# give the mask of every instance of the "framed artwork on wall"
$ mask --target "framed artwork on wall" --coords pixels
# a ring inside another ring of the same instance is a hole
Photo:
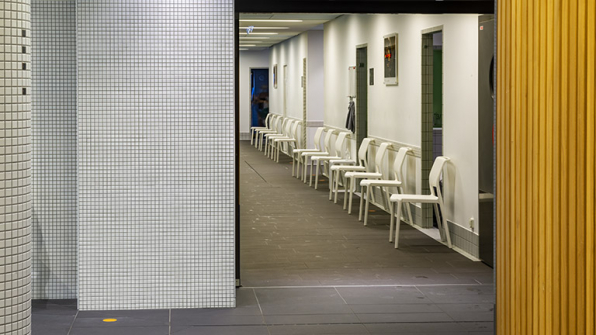
[[[398,45],[398,36],[397,32],[392,34],[386,35],[384,37],[384,85],[398,85],[398,61],[397,57]]]
[[[273,68],[273,85],[276,90],[278,86],[277,81],[277,64],[275,64]]]

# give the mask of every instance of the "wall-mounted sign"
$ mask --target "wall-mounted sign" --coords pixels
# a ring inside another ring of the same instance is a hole
[[[370,68],[369,71],[369,85],[374,85],[374,68]]]
[[[399,34],[395,33],[384,36],[384,84],[389,85],[398,85],[398,62],[397,58],[398,44],[398,35]]]
[[[278,86],[277,83],[277,64],[275,64],[273,68],[273,85],[276,90]]]

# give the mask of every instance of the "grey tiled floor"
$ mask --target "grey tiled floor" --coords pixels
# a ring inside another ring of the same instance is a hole
[[[131,335],[200,334],[219,335],[386,334],[439,334],[444,335],[493,334],[494,292],[492,270],[483,264],[471,261],[414,229],[403,224],[399,251],[387,242],[389,216],[377,208],[371,215],[369,225],[365,228],[357,218],[357,200],[352,215],[348,215],[339,204],[328,201],[328,185],[323,177],[318,191],[291,177],[291,162],[287,159],[275,164],[245,142],[241,142],[241,263],[242,287],[237,292],[238,307],[234,309],[82,312],[76,311],[76,301],[33,301],[33,335]],[[103,323],[103,318],[117,318],[116,323]]]

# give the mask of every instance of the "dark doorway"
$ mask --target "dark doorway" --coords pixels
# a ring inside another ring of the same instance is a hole
[[[442,25],[428,29],[422,30],[422,110],[422,142],[422,160],[421,183],[422,194],[429,194],[428,177],[432,166],[436,157],[443,155],[443,58],[442,54],[443,46],[443,40]],[[437,220],[431,204],[422,204],[421,219],[423,228],[437,227]]]
[[[361,46],[356,48],[356,125],[356,132],[357,148],[368,135],[367,115],[368,95],[368,82],[367,77],[368,73],[367,56],[367,46]]]
[[[269,78],[269,73],[268,69],[251,69],[251,127],[263,127],[265,119],[269,112],[269,92],[268,88]]]

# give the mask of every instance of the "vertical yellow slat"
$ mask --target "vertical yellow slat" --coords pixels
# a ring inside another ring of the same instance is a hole
[[[539,194],[540,190],[539,186],[542,179],[540,179],[540,171],[542,163],[540,159],[541,155],[540,136],[541,131],[540,118],[543,109],[540,80],[543,71],[541,59],[544,54],[544,50],[540,46],[542,39],[542,33],[543,21],[541,17],[542,9],[544,5],[542,0],[535,0],[536,7],[533,14],[536,18],[535,25],[535,42],[534,47],[538,52],[534,60],[535,66],[535,70],[533,74],[534,90],[534,98],[535,104],[533,118],[534,130],[533,143],[535,143],[533,160],[535,165],[532,182],[533,194]],[[535,233],[532,243],[533,273],[532,284],[532,323],[533,325],[532,334],[539,335],[539,324],[540,320],[539,315],[540,297],[540,255],[539,251],[541,230],[539,226],[540,198],[536,196],[532,208],[533,219],[531,222],[531,227]]]
[[[527,158],[529,147],[524,144],[529,142],[528,137],[528,113],[520,112],[528,109],[528,84],[527,75],[529,70],[527,66],[522,66],[522,64],[528,64],[529,54],[522,51],[522,46],[528,45],[528,27],[529,23],[528,18],[528,9],[529,5],[527,1],[522,1],[520,17],[521,25],[521,37],[518,47],[519,62],[518,73],[521,79],[521,86],[519,90],[519,95],[520,99],[519,104],[518,115],[520,115],[520,145],[518,145],[520,158],[520,170],[516,174],[521,177],[518,181],[520,188],[520,196],[519,200],[520,208],[520,221],[515,223],[518,227],[519,236],[516,242],[516,247],[518,271],[519,274],[516,286],[518,291],[516,304],[521,307],[521,311],[525,311],[527,307],[527,271],[527,258],[524,250],[528,240],[528,207],[531,200],[527,198],[528,162]],[[526,330],[524,322],[526,315],[517,311],[516,333],[520,334]]]
[[[496,240],[497,245],[495,250],[496,254],[496,293],[497,297],[496,308],[496,315],[497,331],[498,335],[502,335],[506,334],[506,318],[504,314],[506,310],[506,299],[504,299],[506,288],[504,284],[504,278],[508,271],[505,267],[503,256],[506,242],[504,234],[504,223],[502,219],[504,214],[503,207],[503,195],[504,191],[503,182],[503,159],[497,159],[496,184],[497,182],[497,200],[496,205],[497,209]],[[502,143],[504,112],[504,105],[502,97],[505,96],[504,84],[505,78],[503,74],[504,63],[502,60],[506,51],[505,38],[505,31],[507,24],[507,13],[505,9],[505,1],[501,1],[497,3],[499,16],[497,27],[497,94],[497,105],[496,144],[497,157],[502,157]]]
[[[577,179],[577,147],[576,143],[577,129],[576,117],[577,113],[577,102],[576,98],[577,86],[577,75],[578,71],[577,66],[577,33],[578,29],[577,20],[577,0],[573,0],[569,10],[571,23],[569,29],[569,60],[570,64],[569,77],[569,104],[567,110],[569,136],[568,140],[569,160],[573,164],[569,169],[569,187],[566,195],[569,199],[569,215],[568,219],[569,239],[569,292],[569,331],[573,334],[577,334],[577,304],[576,283],[577,263],[575,258],[577,245],[575,242],[575,234],[577,223],[577,202],[576,195],[577,185],[575,184]]]
[[[585,74],[586,68],[586,54],[585,31],[586,28],[584,0],[578,0],[579,6],[577,6],[578,15],[577,24],[578,29],[575,37],[577,41],[577,59],[578,73],[576,88],[577,91],[575,96],[578,103],[576,107],[576,115],[577,131],[576,138],[578,158],[577,161],[577,178],[575,182],[575,188],[577,197],[576,236],[576,255],[577,263],[576,284],[577,308],[578,314],[576,331],[580,334],[585,334],[585,295],[586,289],[585,266],[586,244],[585,246],[586,235],[586,205],[585,201],[586,197],[585,189],[586,173],[586,120],[586,78]]]
[[[568,40],[570,18],[569,13],[570,0],[563,0],[562,7],[562,24],[561,31],[562,37],[561,46],[562,56],[561,60],[562,64],[561,85],[561,111],[563,114],[561,118],[561,133],[560,135],[562,140],[561,157],[560,161],[562,165],[561,170],[561,194],[568,194],[569,181],[568,178],[568,169],[573,168],[568,155],[568,124],[566,114],[566,107],[568,104],[568,92],[569,84],[568,74],[572,66],[569,61],[569,38]],[[561,202],[561,222],[560,226],[561,236],[561,291],[561,320],[560,324],[561,334],[568,326],[568,303],[569,275],[568,266],[569,262],[568,257],[569,253],[568,250],[569,246],[568,242],[569,234],[567,224],[569,199],[565,198]]]
[[[522,45],[521,43],[523,31],[522,24],[522,20],[521,0],[516,0],[513,7],[514,13],[514,33],[512,34],[513,42],[513,57],[512,75],[513,83],[511,95],[513,97],[512,106],[512,124],[510,153],[511,171],[510,186],[513,191],[514,196],[511,197],[511,219],[510,223],[512,236],[510,240],[511,256],[511,266],[518,275],[521,271],[519,256],[521,213],[519,204],[521,200],[521,183],[519,171],[520,171],[520,148],[523,141],[519,138],[521,122],[521,75],[521,63]],[[519,305],[521,292],[520,283],[520,276],[512,277],[511,284],[511,294],[513,306]],[[513,307],[511,311],[513,324],[511,329],[513,333],[519,333],[520,327],[520,314]]]
[[[546,238],[546,231],[548,228],[546,225],[546,181],[547,177],[546,172],[546,121],[548,100],[547,91],[547,54],[549,51],[547,47],[547,34],[549,22],[547,22],[547,8],[548,3],[544,2],[541,6],[541,18],[540,31],[541,35],[540,46],[541,51],[540,56],[541,77],[540,84],[540,108],[541,116],[539,119],[540,135],[538,144],[540,148],[539,160],[540,164],[539,177],[540,182],[539,191],[539,222],[543,222],[545,227],[538,231],[539,245],[539,278],[536,284],[539,289],[538,301],[539,303],[538,310],[541,317],[538,321],[538,334],[545,334],[544,318],[546,313]]]
[[[525,296],[523,300],[524,305],[522,311],[525,315],[526,328],[523,328],[524,334],[532,334],[533,324],[532,319],[534,308],[532,302],[534,268],[535,266],[533,254],[534,227],[532,218],[534,217],[534,203],[536,198],[533,196],[534,174],[536,167],[535,146],[527,145],[528,149],[528,164],[525,183],[527,186],[527,211],[528,215],[524,224],[527,228],[526,246],[522,250],[524,259],[527,259],[526,272],[526,277],[524,287]],[[533,83],[528,88],[528,100],[527,121],[528,133],[526,143],[535,143],[534,139],[536,134],[534,116],[536,113],[536,99],[534,75],[537,71],[537,62],[534,61],[538,55],[535,53],[536,37],[536,19],[534,14],[537,7],[535,2],[540,0],[528,1],[529,5],[527,14],[528,20],[528,57],[527,72],[528,82]]]
[[[595,71],[596,53],[596,27],[595,23],[596,19],[596,3],[592,0],[587,0],[586,10],[587,16],[586,20],[587,24],[586,49],[586,66],[587,72],[586,85],[587,137],[586,146],[587,144],[586,183],[586,210],[587,217],[586,242],[587,249],[586,258],[586,327],[586,333],[592,334],[596,333],[595,319],[596,319],[595,293],[596,279],[596,261],[595,254],[596,232],[595,226],[596,222],[595,208],[596,204],[595,194],[596,156],[595,143],[596,139],[594,134],[596,131],[596,105],[594,101],[594,96],[596,93],[596,75]]]
[[[504,149],[511,157],[515,157],[512,153],[515,147],[514,137],[513,139],[514,126],[513,122],[515,115],[514,102],[515,104],[515,66],[514,62],[515,56],[515,47],[516,27],[517,21],[515,17],[515,10],[516,0],[510,2],[509,7],[509,12],[510,22],[508,32],[508,51],[506,56],[509,64],[507,76],[511,78],[507,83],[507,121],[510,125],[505,130],[506,132],[505,137],[507,142]],[[510,193],[506,209],[507,215],[507,220],[506,224],[507,230],[507,250],[508,268],[515,272],[515,251],[512,244],[515,224],[514,211],[516,199],[515,198],[513,179],[515,171],[512,167],[513,159],[508,159],[505,166],[506,170],[507,186],[506,186]],[[508,275],[507,280],[507,296],[509,308],[508,311],[508,328],[511,333],[514,329],[515,317],[515,304],[514,277]]]
[[[561,148],[562,143],[561,138],[561,97],[566,94],[561,91],[565,88],[561,85],[563,69],[566,65],[561,61],[562,53],[562,39],[566,38],[561,34],[563,15],[562,10],[563,0],[555,0],[553,10],[554,18],[552,26],[554,31],[553,42],[553,106],[553,131],[552,129],[553,144],[552,151],[553,155],[551,180],[553,180],[552,201],[550,208],[552,208],[552,235],[550,256],[552,260],[552,269],[550,272],[552,284],[551,295],[552,299],[551,306],[551,312],[554,317],[550,318],[550,322],[546,327],[551,329],[551,333],[560,334],[561,320],[559,316],[561,311],[560,301],[561,291],[561,278],[562,274],[560,257],[561,253],[561,200],[565,198],[561,196],[561,169],[562,162],[559,158],[563,150]]]

